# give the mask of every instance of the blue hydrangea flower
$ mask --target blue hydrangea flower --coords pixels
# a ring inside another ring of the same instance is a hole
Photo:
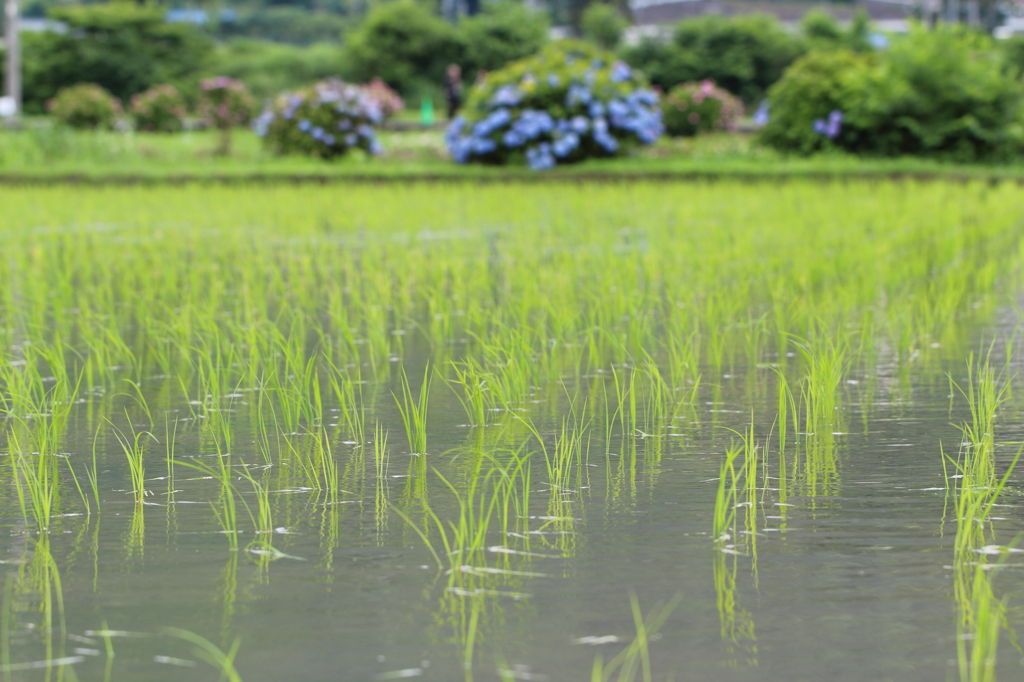
[[[504,145],[509,148],[515,148],[520,146],[525,143],[526,137],[516,129],[512,129],[505,132],[502,138]]]
[[[590,87],[574,83],[568,88],[565,101],[566,106],[572,108],[579,105],[586,106],[592,101],[593,96]]]
[[[548,169],[554,166],[556,162],[554,156],[552,155],[550,145],[546,143],[542,143],[535,147],[528,148],[526,151],[526,159],[528,164],[531,169],[540,171]]]
[[[764,127],[769,121],[769,105],[766,99],[760,103],[760,104],[753,116],[753,121],[756,127]]]
[[[621,61],[616,61],[612,68],[612,72],[610,77],[612,82],[617,83],[625,82],[631,78],[632,74],[631,68],[628,65]]]
[[[580,138],[576,133],[570,132],[556,140],[552,145],[552,150],[557,158],[565,158],[579,146]]]
[[[472,151],[474,154],[481,155],[489,154],[497,149],[497,143],[492,139],[484,137],[483,138],[477,137],[479,138],[472,138]]]
[[[499,107],[513,107],[519,104],[521,97],[519,90],[513,85],[505,85],[497,89],[490,102],[492,106]]]
[[[553,88],[558,86],[560,82],[559,77],[555,74],[549,74],[547,78],[547,82],[549,86]]]
[[[841,131],[843,119],[843,115],[841,111],[837,110],[833,110],[829,115],[827,119],[817,119],[813,122],[812,126],[815,133],[828,137],[830,139],[835,139]]]
[[[306,119],[301,119],[296,127],[302,132],[308,132],[312,126],[311,122]]]

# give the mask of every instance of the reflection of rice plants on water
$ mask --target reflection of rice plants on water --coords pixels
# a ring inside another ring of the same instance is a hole
[[[955,386],[968,403],[970,420],[961,425],[963,437],[959,453],[955,459],[942,453],[948,495],[952,494],[956,528],[953,559],[954,593],[957,609],[957,663],[961,682],[991,682],[995,681],[998,645],[1003,632],[1010,628],[1007,598],[997,596],[992,584],[1012,552],[1021,551],[1014,547],[1017,540],[1007,546],[997,545],[992,514],[1024,450],[1023,445],[1008,463],[1002,476],[997,475],[995,424],[997,412],[1004,399],[1007,384],[997,376],[991,365],[991,350],[977,363],[972,356],[967,360],[967,386]],[[949,476],[947,462],[955,473]]]
[[[778,186],[693,183],[686,202],[667,199],[663,185],[366,187],[341,195],[325,187],[208,187],[104,189],[101,202],[80,187],[0,189],[9,225],[0,236],[0,406],[11,506],[34,543],[43,543],[55,524],[96,523],[116,492],[135,503],[125,536],[128,555],[141,561],[158,529],[146,524],[146,506],[167,505],[168,530],[224,534],[230,554],[223,576],[222,658],[188,637],[217,666],[235,661],[229,638],[242,566],[254,566],[256,584],[272,590],[277,559],[290,558],[291,527],[316,525],[319,580],[333,581],[337,548],[361,543],[364,522],[373,546],[416,551],[439,568],[431,607],[440,642],[455,649],[468,675],[503,638],[503,603],[528,601],[534,581],[573,580],[593,520],[634,513],[661,484],[689,442],[711,439],[721,457],[724,427],[740,430],[720,464],[713,516],[715,601],[729,662],[757,662],[753,614],[740,605],[741,567],[759,587],[758,544],[785,534],[790,499],[821,506],[839,490],[851,376],[872,376],[883,362],[898,366],[895,374],[961,360],[976,326],[990,322],[1005,293],[1016,288],[1023,233],[1013,209],[1020,189],[966,184],[951,198],[942,185],[885,186],[792,181]],[[981,569],[992,537],[969,519],[985,518],[1007,478],[996,475],[991,419],[1002,395],[987,363],[964,388],[972,412],[955,478],[958,586],[966,674],[984,667],[982,623],[1005,619],[1003,603],[983,596],[995,569]],[[668,615],[661,609],[636,620],[637,642],[594,667],[594,680],[650,675],[646,638]],[[196,502],[207,519],[203,528],[179,528],[186,504]],[[395,450],[394,430],[404,433],[409,452]],[[746,421],[755,407],[772,425]]]

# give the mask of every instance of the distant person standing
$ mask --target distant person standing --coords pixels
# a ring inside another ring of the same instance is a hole
[[[461,69],[459,65],[452,64],[447,67],[445,86],[445,91],[448,107],[448,120],[453,119],[461,106],[462,102],[462,92]]]

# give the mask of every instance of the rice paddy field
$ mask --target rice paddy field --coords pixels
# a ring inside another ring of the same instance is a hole
[[[1018,638],[1024,603],[1023,474],[1015,469],[1024,439],[1017,333],[1024,234],[1024,189],[1010,183],[791,182],[482,185],[461,182],[350,186],[0,187],[0,576],[0,672],[5,680],[96,681],[545,680],[636,681],[771,680],[1013,680],[1024,671]]]

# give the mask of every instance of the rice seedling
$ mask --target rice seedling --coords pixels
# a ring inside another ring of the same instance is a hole
[[[368,186],[342,196],[330,188],[208,186],[105,188],[102,202],[81,186],[0,188],[8,224],[0,238],[0,404],[13,496],[27,525],[44,534],[61,509],[68,476],[86,510],[100,512],[100,484],[128,487],[138,503],[128,531],[129,547],[142,548],[149,431],[164,417],[168,503],[180,485],[209,503],[231,549],[239,550],[239,511],[253,523],[255,556],[274,558],[274,523],[320,533],[321,572],[331,575],[334,549],[357,539],[369,512],[368,461],[372,440],[374,544],[394,543],[390,513],[402,516],[404,537],[423,542],[439,568],[448,571],[440,614],[470,675],[485,639],[499,637],[498,591],[536,578],[530,542],[554,547],[553,557],[583,557],[595,500],[607,525],[621,522],[614,512],[642,512],[644,484],[652,496],[673,474],[698,475],[705,440],[723,446],[710,424],[741,430],[721,464],[712,525],[719,623],[738,660],[757,658],[752,617],[738,605],[738,565],[751,560],[755,585],[761,506],[768,497],[769,447],[778,444],[779,502],[792,492],[826,496],[837,488],[846,391],[873,394],[877,386],[845,389],[850,373],[871,377],[890,366],[883,389],[903,393],[954,355],[1017,287],[1023,231],[1016,209],[1019,187],[841,184],[794,181],[776,186],[693,183],[690,202],[665,201],[665,186],[640,182],[624,186],[529,186],[533,201],[523,202],[521,185],[402,187]],[[965,447],[955,465],[957,519],[984,518],[999,480],[991,428],[1005,390],[991,369],[971,369],[966,390],[972,415],[964,429]],[[630,652],[598,666],[597,679],[650,677],[645,645],[654,628],[642,617]],[[964,569],[960,603],[973,605],[964,633],[1000,610],[978,578]],[[991,542],[991,526],[964,521],[957,547],[965,563]],[[223,571],[224,633],[236,608],[237,550]],[[430,395],[434,372],[449,381],[471,428],[464,439],[450,422],[458,406],[446,393]],[[402,427],[411,456],[408,468],[392,466],[387,433]],[[775,412],[773,431],[759,444],[742,414]],[[605,450],[604,470],[589,461],[592,414]],[[210,485],[183,478],[181,465],[213,480]],[[77,452],[95,434],[91,463]],[[387,484],[407,475],[401,499]],[[408,374],[423,367],[423,382],[414,388]],[[83,464],[92,495],[78,481]]]
[[[427,451],[427,444],[426,421],[429,396],[431,373],[429,365],[424,371],[423,381],[420,387],[419,396],[416,400],[403,367],[401,378],[402,400],[394,396],[397,405],[405,428],[411,454],[425,456]]]
[[[383,544],[383,536],[386,529],[389,504],[389,490],[387,482],[390,458],[387,446],[387,433],[378,422],[375,427],[374,440],[375,494],[375,514],[376,534],[378,546]]]
[[[145,488],[144,446],[146,437],[156,441],[156,437],[148,431],[137,431],[126,413],[128,419],[130,436],[111,424],[115,436],[126,458],[130,474],[133,495],[137,504],[141,505],[149,492]]]

